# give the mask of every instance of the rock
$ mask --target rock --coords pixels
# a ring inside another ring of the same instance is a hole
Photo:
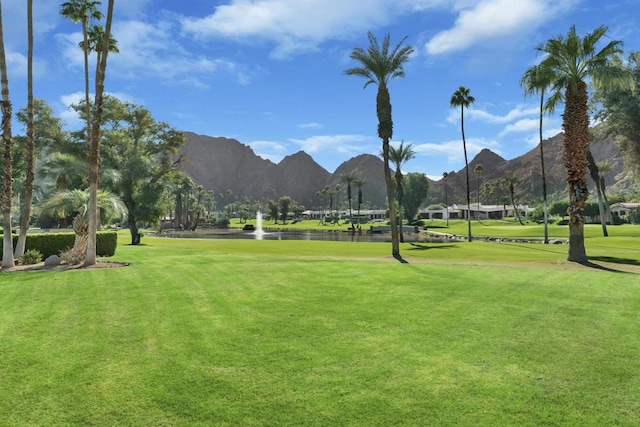
[[[44,264],[46,266],[55,266],[60,265],[61,262],[59,257],[56,255],[51,255],[45,259]]]

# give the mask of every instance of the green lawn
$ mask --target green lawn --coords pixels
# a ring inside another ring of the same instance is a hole
[[[0,276],[0,417],[2,425],[363,425],[481,425],[485,426],[524,425],[640,425],[640,231],[630,226],[628,234],[606,239],[589,235],[585,244],[593,266],[583,266],[565,262],[567,246],[507,243],[404,244],[401,249],[409,264],[393,262],[388,243],[171,239],[144,237],[142,247],[120,245],[114,260],[131,262],[131,267],[57,272],[2,272]]]

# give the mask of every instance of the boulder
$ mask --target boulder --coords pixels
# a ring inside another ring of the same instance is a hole
[[[44,264],[46,266],[55,266],[60,265],[61,262],[59,257],[56,255],[51,255],[45,259]]]

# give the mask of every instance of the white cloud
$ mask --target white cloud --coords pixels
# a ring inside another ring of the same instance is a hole
[[[209,58],[201,54],[194,54],[186,50],[176,39],[174,25],[166,20],[153,25],[139,21],[124,21],[114,24],[114,37],[118,42],[119,53],[110,55],[108,60],[110,72],[121,77],[136,78],[153,78],[161,80],[167,84],[179,84],[204,89],[209,87],[209,81],[215,73],[224,72],[233,76],[237,83],[244,85],[250,82],[251,74],[235,62],[225,58]],[[68,64],[81,69],[84,65],[82,52],[77,45],[82,36],[78,32],[60,35],[59,39],[63,45],[63,55]],[[94,62],[95,58],[92,54],[90,62]]]
[[[298,125],[298,128],[305,129],[320,129],[324,127],[324,125],[320,123],[316,122],[312,122],[308,123],[303,123]]]
[[[476,45],[484,45],[500,38],[502,39],[520,37],[529,33],[558,14],[564,12],[577,4],[581,0],[563,0],[559,1],[541,0],[483,0],[471,2],[460,11],[453,27],[444,31],[437,33],[425,46],[427,53],[434,55],[464,50]]]
[[[414,150],[421,155],[445,155],[449,164],[454,164],[464,160],[464,153],[462,140],[452,140],[438,143],[427,143],[414,145]],[[470,160],[483,149],[487,148],[501,156],[500,144],[498,142],[481,138],[470,138],[466,140],[466,144],[468,159]]]
[[[532,134],[526,138],[526,144],[529,149],[534,148],[539,145],[540,140],[539,137],[539,133],[535,133],[537,134]],[[553,128],[547,129],[543,131],[543,139],[548,139],[553,137],[557,135],[562,132],[561,128],[555,127],[557,128]]]
[[[228,4],[217,6],[214,13],[202,18],[186,17],[182,19],[183,31],[201,38],[216,37],[225,37],[244,40],[251,39],[267,40],[276,44],[270,56],[280,59],[285,58],[297,53],[315,51],[324,40],[347,38],[354,34],[361,34],[376,27],[386,25],[401,15],[432,8],[448,6],[449,0],[397,0],[393,2],[386,0],[365,0],[357,1],[331,0],[233,0]]]
[[[529,132],[539,128],[540,123],[539,119],[523,119],[511,124],[505,126],[504,130],[500,133],[500,137],[501,137],[509,133],[514,133]]]
[[[520,118],[539,114],[539,108],[522,104],[515,107],[503,115],[496,115],[483,110],[473,108],[469,109],[465,109],[465,119],[474,120],[491,124],[503,124],[511,122]],[[454,124],[460,124],[460,112],[459,107],[455,109],[451,109],[447,118],[447,122]]]
[[[264,159],[272,161],[274,163],[279,163],[287,153],[287,148],[284,144],[274,141],[258,140],[247,143],[257,155]]]
[[[303,139],[289,138],[290,141],[300,146],[302,150],[309,154],[319,152],[334,152],[351,154],[352,153],[361,153],[367,151],[373,141],[372,138],[361,135],[321,135]]]

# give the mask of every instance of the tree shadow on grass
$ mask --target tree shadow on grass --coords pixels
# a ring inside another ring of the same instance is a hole
[[[613,257],[607,256],[588,256],[589,260],[582,264],[586,266],[591,268],[613,272],[617,272],[633,274],[639,274],[619,270],[607,267],[596,264],[591,261],[598,261],[605,262],[613,264],[618,264],[636,266],[640,266],[640,261],[634,259]]]
[[[407,250],[418,250],[423,251],[421,250],[440,249],[446,249],[458,247],[454,244],[431,244],[431,245],[415,243],[409,243],[412,247]]]

